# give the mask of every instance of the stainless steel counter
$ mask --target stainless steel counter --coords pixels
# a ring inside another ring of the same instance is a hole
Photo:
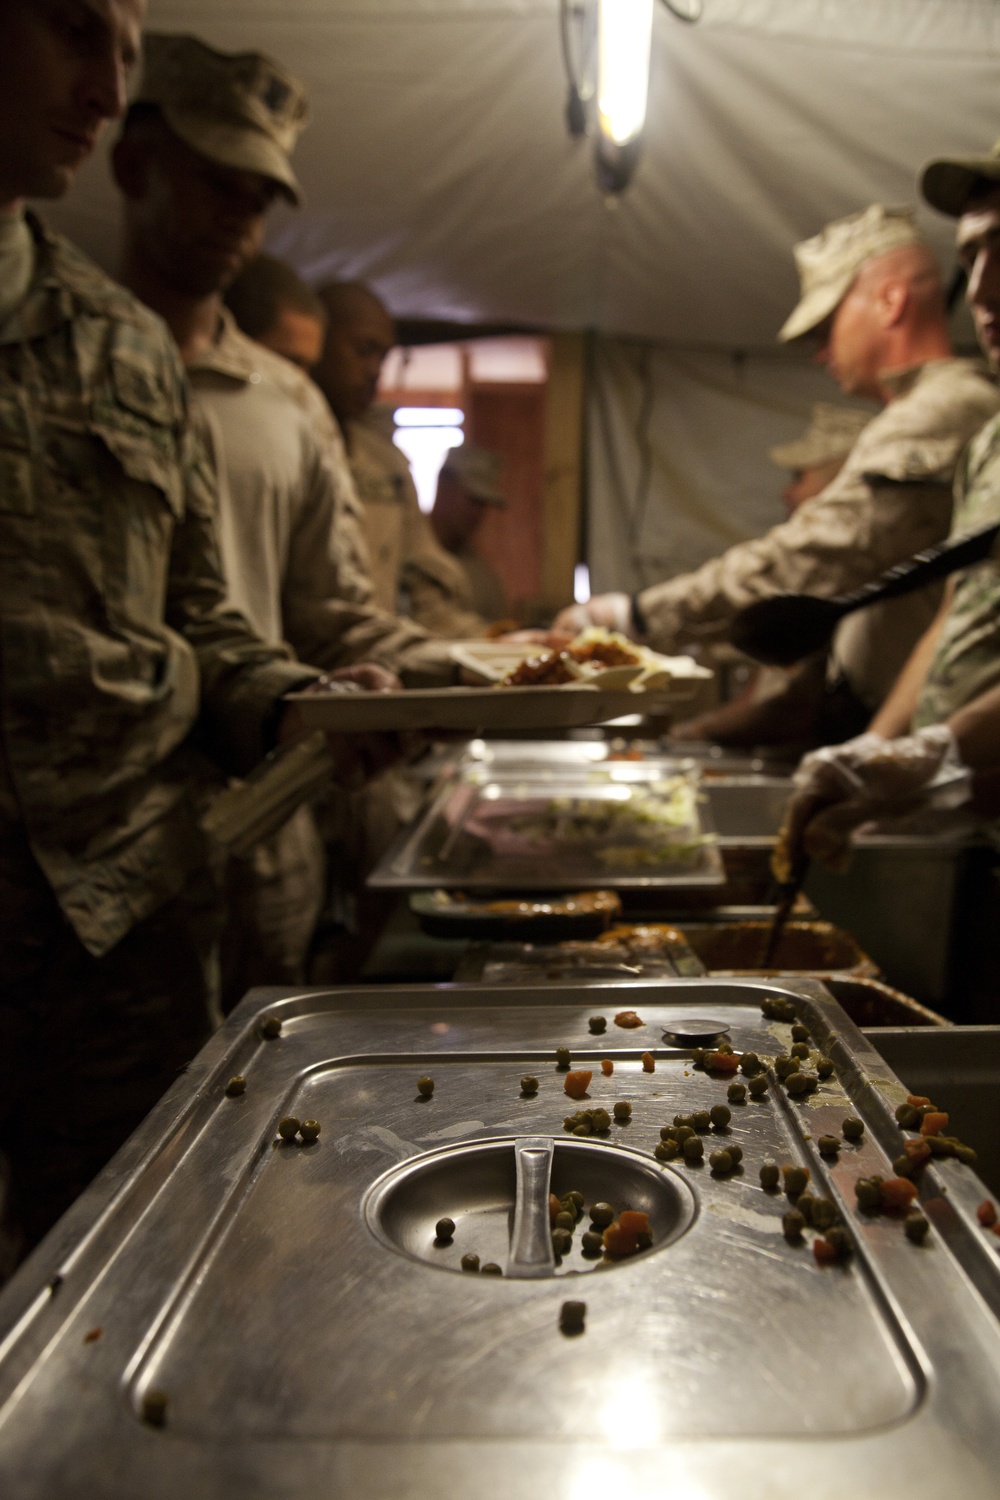
[[[0,1488],[5,1500],[306,1500],[435,1496],[439,1500],[578,1500],[622,1486],[658,1500],[905,1498],[944,1489],[964,1500],[995,1500],[1000,1452],[1000,1256],[973,1218],[984,1187],[969,1169],[948,1161],[924,1177],[924,1208],[934,1227],[924,1247],[908,1242],[898,1221],[858,1216],[852,1185],[901,1149],[892,1110],[906,1090],[816,982],[678,981],[655,986],[573,985],[511,990],[452,987],[252,994],[0,1298]],[[675,1034],[691,1018],[765,1054],[788,1046],[789,1026],[763,1020],[758,1002],[776,991],[790,996],[838,1072],[802,1105],[773,1084],[766,1101],[734,1108],[730,1138],[744,1146],[743,1172],[718,1180],[705,1167],[660,1167],[652,1150],[672,1116],[725,1100],[726,1083],[695,1070]],[[474,1275],[457,1269],[461,1252],[477,1249],[514,1268],[515,1144],[555,1139],[552,1183],[650,1211],[653,1248],[598,1274],[576,1253],[541,1275]],[[809,1165],[815,1186],[838,1202],[857,1249],[849,1264],[823,1269],[780,1234],[785,1199],[758,1186],[763,1157]],[[632,1122],[599,1141],[570,1138],[561,1127],[570,1104],[553,1061],[558,1044],[594,1073],[590,1103],[632,1102]],[[864,1117],[866,1136],[827,1165],[814,1144],[852,1111]],[[288,1113],[323,1124],[315,1145],[279,1144],[275,1126]],[[558,1327],[564,1299],[586,1301],[586,1332],[570,1339]],[[434,1242],[433,1217],[450,1213],[458,1225],[452,1244]],[[610,1017],[633,1004],[645,1023],[637,1032],[615,1028]],[[149,1422],[151,1392],[166,1394],[163,1426]],[[430,1101],[417,1098],[416,1078],[429,1072],[437,1083]],[[283,1018],[278,1039],[261,1037],[263,1014]],[[519,1093],[524,1072],[541,1080],[534,1099]],[[607,1015],[606,1035],[590,1035],[587,1017]],[[246,1093],[228,1098],[224,1084],[239,1072]],[[616,1064],[610,1080],[595,1070],[600,1057]]]

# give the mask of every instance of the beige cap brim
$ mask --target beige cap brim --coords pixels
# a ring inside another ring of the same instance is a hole
[[[920,176],[920,189],[926,202],[939,211],[952,217],[960,217],[964,212],[971,192],[977,180],[986,179],[1000,184],[1000,157],[993,155],[984,157],[960,159],[939,159],[926,164]]]
[[[778,341],[789,342],[801,337],[817,327],[836,310],[856,278],[858,269],[854,267],[835,280],[813,290],[800,300],[777,335]]]
[[[172,130],[195,151],[224,166],[258,173],[276,181],[294,205],[301,203],[301,188],[286,157],[277,144],[261,131],[224,122],[190,111],[180,111],[167,106],[161,106],[163,116]]]

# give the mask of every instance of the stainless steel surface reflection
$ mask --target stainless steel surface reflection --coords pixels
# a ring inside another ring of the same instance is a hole
[[[898,1221],[857,1215],[852,1188],[857,1175],[889,1174],[901,1140],[892,1112],[907,1091],[817,982],[700,981],[641,986],[409,987],[371,991],[257,992],[238,1008],[153,1115],[0,1297],[0,1490],[5,1500],[390,1500],[433,1493],[435,1500],[574,1500],[624,1487],[655,1500],[790,1500],[895,1499],[942,1490],[966,1500],[995,1500],[1000,1461],[1000,1257],[974,1218],[984,1185],[953,1160],[928,1169],[921,1189],[932,1232],[923,1248],[908,1242]],[[439,1273],[424,1238],[432,1215],[481,1203],[509,1247],[514,1141],[553,1141],[553,1184],[571,1186],[597,1168],[562,1128],[569,1104],[554,1049],[569,1047],[574,1067],[592,1070],[591,1103],[630,1102],[632,1122],[612,1128],[606,1158],[629,1162],[652,1195],[681,1186],[683,1233],[602,1275],[525,1277]],[[716,1179],[704,1164],[663,1171],[653,1155],[663,1123],[726,1098],[726,1081],[693,1069],[689,1053],[660,1040],[684,1016],[709,1019],[741,1049],[770,1055],[790,1044],[790,1027],[761,1017],[762,996],[787,994],[837,1072],[801,1103],[773,1084],[766,1099],[734,1107],[726,1138],[743,1146],[742,1172]],[[850,1263],[825,1269],[781,1236],[784,1197],[759,1187],[762,1158],[809,1166],[815,1188],[837,1202],[856,1248]],[[827,1163],[814,1144],[852,1112],[862,1115],[866,1133]],[[277,1144],[276,1123],[287,1114],[318,1119],[323,1132],[313,1145]],[[567,1339],[559,1325],[566,1298],[586,1301],[585,1333]],[[153,1391],[165,1399],[163,1426],[142,1419]],[[644,1025],[625,1032],[611,1018],[636,1008]],[[262,1013],[283,1019],[278,1039],[262,1038]],[[238,1071],[248,1080],[242,1096],[227,1097],[226,1080]],[[403,1183],[375,1214],[378,1184]],[[420,1182],[420,1163],[434,1159],[444,1176]],[[434,1097],[420,1100],[415,1081],[433,1076]],[[608,1032],[592,1036],[587,1019],[605,1013]],[[539,1077],[537,1095],[521,1095],[524,1073]]]
[[[596,1261],[583,1255],[579,1232],[568,1255],[553,1259],[548,1214],[549,1191],[561,1198],[572,1189],[582,1192],[588,1208],[595,1203],[609,1203],[619,1212],[628,1208],[649,1214],[653,1248],[627,1260],[607,1263],[610,1269],[622,1269],[674,1242],[693,1222],[696,1207],[690,1186],[677,1174],[663,1169],[647,1156],[620,1146],[591,1140],[542,1141],[513,1139],[474,1141],[443,1147],[393,1168],[373,1186],[363,1205],[365,1222],[381,1242],[427,1264],[463,1274],[460,1260],[465,1253],[477,1254],[481,1263],[495,1262],[514,1275],[577,1275],[594,1272]],[[533,1149],[538,1157],[548,1147],[544,1171],[532,1176],[514,1169]],[[457,1223],[453,1240],[442,1244],[435,1235],[435,1224],[445,1214]],[[538,1232],[518,1234],[521,1223],[545,1229],[540,1253]],[[589,1226],[586,1213],[578,1229]]]

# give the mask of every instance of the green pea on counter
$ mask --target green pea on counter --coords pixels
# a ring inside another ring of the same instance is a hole
[[[722,1129],[729,1125],[732,1117],[731,1111],[727,1105],[717,1104],[711,1108],[709,1112],[710,1122],[712,1126],[718,1129]]]
[[[590,1215],[592,1223],[602,1228],[611,1224],[615,1218],[615,1211],[611,1204],[604,1202],[598,1202],[591,1206]]]
[[[490,1262],[482,1265],[480,1269],[480,1274],[485,1275],[493,1275],[502,1276],[502,1269],[499,1264]]]
[[[592,1015],[589,1019],[588,1023],[589,1031],[593,1034],[597,1035],[602,1034],[606,1031],[607,1025],[606,1017],[602,1015]]]
[[[735,1164],[730,1153],[726,1148],[709,1153],[709,1165],[714,1175],[726,1175],[732,1171]]]
[[[286,1141],[293,1141],[298,1133],[300,1128],[300,1121],[294,1117],[284,1117],[279,1123],[277,1128],[279,1136]]]
[[[435,1084],[434,1079],[429,1076],[423,1076],[417,1080],[417,1089],[418,1093],[421,1098],[429,1099],[434,1094]]]
[[[907,1214],[904,1223],[904,1230],[908,1239],[917,1244],[922,1244],[929,1231],[929,1223],[923,1213],[913,1210]]]
[[[800,1043],[808,1042],[810,1033],[807,1027],[801,1023],[796,1022],[791,1028],[791,1035],[793,1042]]]
[[[614,1103],[613,1108],[613,1113],[615,1121],[619,1123],[623,1123],[627,1122],[631,1119],[632,1111],[632,1105],[627,1101],[619,1101]]]
[[[727,1098],[730,1104],[741,1104],[745,1103],[747,1092],[747,1088],[745,1084],[737,1082],[729,1084],[727,1091]]]
[[[837,1158],[840,1148],[840,1141],[837,1137],[830,1135],[823,1135],[818,1139],[817,1146],[820,1154],[826,1157]]]
[[[539,1084],[538,1078],[527,1074],[521,1078],[520,1083],[521,1092],[526,1095],[533,1095],[538,1092]]]
[[[246,1089],[246,1079],[241,1075],[235,1075],[228,1080],[225,1090],[225,1094],[229,1097],[236,1097],[242,1095]]]
[[[654,1149],[654,1154],[657,1159],[661,1161],[672,1161],[679,1155],[681,1148],[677,1141],[672,1139],[666,1139],[659,1142]]]
[[[303,1142],[308,1144],[316,1141],[321,1133],[321,1127],[320,1123],[314,1120],[307,1120],[302,1122],[299,1133]]]
[[[768,1191],[773,1191],[778,1187],[780,1179],[780,1170],[778,1164],[772,1160],[768,1159],[763,1162],[759,1170],[759,1177],[762,1188]]]
[[[765,1074],[761,1073],[751,1077],[748,1084],[748,1090],[751,1097],[757,1099],[761,1099],[768,1094],[768,1081]]]
[[[450,1242],[453,1238],[456,1226],[454,1220],[449,1217],[445,1216],[438,1220],[435,1226],[435,1235],[437,1240],[442,1243]]]
[[[478,1272],[480,1268],[480,1258],[475,1252],[468,1252],[461,1257],[460,1263],[462,1271],[471,1272]]]
[[[276,1038],[280,1035],[282,1028],[282,1022],[280,1018],[274,1015],[270,1015],[263,1018],[260,1024],[260,1033],[263,1038],[271,1040]]]
[[[682,1150],[684,1160],[689,1163],[694,1163],[702,1161],[704,1157],[704,1143],[698,1135],[692,1135],[683,1141]]]
[[[568,1070],[570,1066],[571,1060],[570,1050],[565,1047],[558,1047],[555,1052],[555,1056],[557,1068],[561,1070]]]
[[[858,1140],[863,1136],[865,1128],[862,1119],[855,1117],[846,1117],[842,1124],[842,1132],[845,1138],[852,1141]]]

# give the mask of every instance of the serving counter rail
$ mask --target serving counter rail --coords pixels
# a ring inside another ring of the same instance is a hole
[[[926,1168],[920,1194],[931,1232],[915,1245],[897,1218],[858,1211],[856,1179],[891,1174],[902,1136],[893,1114],[907,1090],[817,981],[699,980],[647,983],[252,993],[0,1297],[0,1488],[6,1500],[208,1500],[382,1500],[433,1493],[440,1500],[568,1500],[620,1489],[653,1497],[841,1500],[845,1494],[892,1500],[944,1489],[967,1500],[994,1500],[1000,1463],[1000,1255],[975,1215],[985,1189],[969,1166],[943,1159]],[[691,1039],[722,1038],[767,1057],[790,1050],[791,1025],[763,1016],[762,1000],[783,997],[835,1071],[796,1100],[769,1069],[767,1093],[733,1106],[709,1144],[741,1146],[741,1164],[719,1176],[706,1162],[661,1162],[654,1153],[675,1114],[709,1109],[727,1099],[727,1080],[693,1067]],[[648,1215],[653,1244],[627,1260],[587,1259],[580,1234],[555,1260],[547,1246],[549,1190]],[[809,1168],[812,1190],[841,1218],[853,1254],[833,1266],[781,1232],[787,1197],[760,1184],[762,1161]],[[556,1066],[556,1047],[590,1072],[590,1106],[631,1105],[631,1119],[585,1139],[565,1131],[567,1074]],[[284,1140],[278,1125],[288,1116],[319,1122],[319,1140]],[[495,1261],[499,1275],[460,1270],[462,1255]],[[835,1160],[817,1149],[825,1133],[841,1138]],[[841,1136],[845,1116],[864,1124],[859,1140]],[[625,1009],[639,1012],[632,1030],[614,1023]],[[437,1235],[438,1217],[454,1220],[453,1235]]]

